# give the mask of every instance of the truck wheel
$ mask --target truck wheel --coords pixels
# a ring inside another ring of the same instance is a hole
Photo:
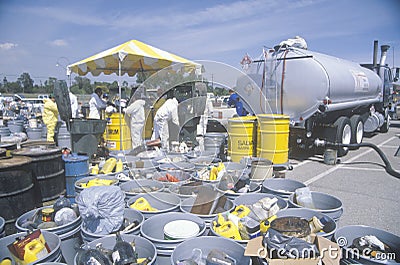
[[[351,143],[355,143],[359,144],[362,142],[364,134],[364,123],[360,115],[354,115],[350,118],[351,130]]]
[[[385,111],[385,119],[383,124],[379,129],[380,132],[383,133],[387,133],[389,131],[390,123],[390,118],[387,111]]]
[[[347,117],[341,116],[343,117],[339,117],[335,122],[334,125],[337,129],[336,130],[336,142],[339,143],[346,144],[350,144],[352,136],[352,133],[350,119]],[[348,152],[348,148],[346,147],[342,147],[338,149],[338,156],[340,157],[345,156]]]

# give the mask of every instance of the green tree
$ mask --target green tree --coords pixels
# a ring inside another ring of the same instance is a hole
[[[33,87],[33,85],[34,81],[33,81],[28,73],[23,73],[17,80],[17,81],[22,89],[22,93],[32,93]]]
[[[53,93],[54,87],[54,85],[57,80],[57,79],[53,77],[49,77],[49,79],[44,82],[44,88],[43,86],[44,92],[45,93],[49,93],[49,94]]]
[[[74,79],[75,82],[78,88],[84,91],[84,94],[89,94],[93,93],[93,88],[92,88],[90,79],[89,79],[85,77],[76,76]]]

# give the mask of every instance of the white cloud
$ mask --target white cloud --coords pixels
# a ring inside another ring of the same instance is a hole
[[[18,45],[19,44],[9,43],[1,43],[0,46],[0,50],[9,50],[17,47]]]
[[[62,46],[66,46],[68,45],[67,41],[61,39],[57,39],[57,40],[52,41],[49,43],[53,46],[61,47]]]

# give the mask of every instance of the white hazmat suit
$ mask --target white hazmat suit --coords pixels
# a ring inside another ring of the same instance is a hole
[[[91,98],[89,102],[89,118],[94,119],[100,119],[101,115],[101,109],[105,109],[107,106],[106,102],[105,101],[101,99],[99,95],[95,93],[93,93]]]
[[[76,97],[73,93],[69,92],[70,103],[71,105],[72,118],[77,118],[78,116],[78,104],[77,95]]]
[[[169,148],[169,136],[168,121],[170,120],[179,127],[178,106],[178,102],[176,98],[172,98],[167,100],[158,110],[154,118],[154,125],[152,139],[156,139],[160,138],[162,147],[168,150]]]
[[[126,108],[125,113],[129,118],[130,128],[131,137],[132,145],[132,149],[141,145],[142,143],[142,133],[145,123],[145,109],[144,111],[145,101],[142,99],[137,99],[131,104]]]

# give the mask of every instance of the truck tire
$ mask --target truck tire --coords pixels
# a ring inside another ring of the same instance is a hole
[[[336,143],[338,143],[349,144],[351,141],[352,129],[350,121],[351,120],[347,117],[341,116],[343,117],[339,117],[335,122],[334,125],[336,128]],[[346,147],[342,147],[338,149],[338,157],[340,157],[345,156],[348,152],[348,148]]]
[[[386,110],[384,115],[385,119],[383,124],[379,129],[380,132],[383,133],[387,133],[389,131],[390,123],[390,118],[388,114],[388,111]]]
[[[351,130],[351,143],[355,143],[359,144],[362,142],[364,134],[364,123],[360,115],[354,115],[350,118]]]

